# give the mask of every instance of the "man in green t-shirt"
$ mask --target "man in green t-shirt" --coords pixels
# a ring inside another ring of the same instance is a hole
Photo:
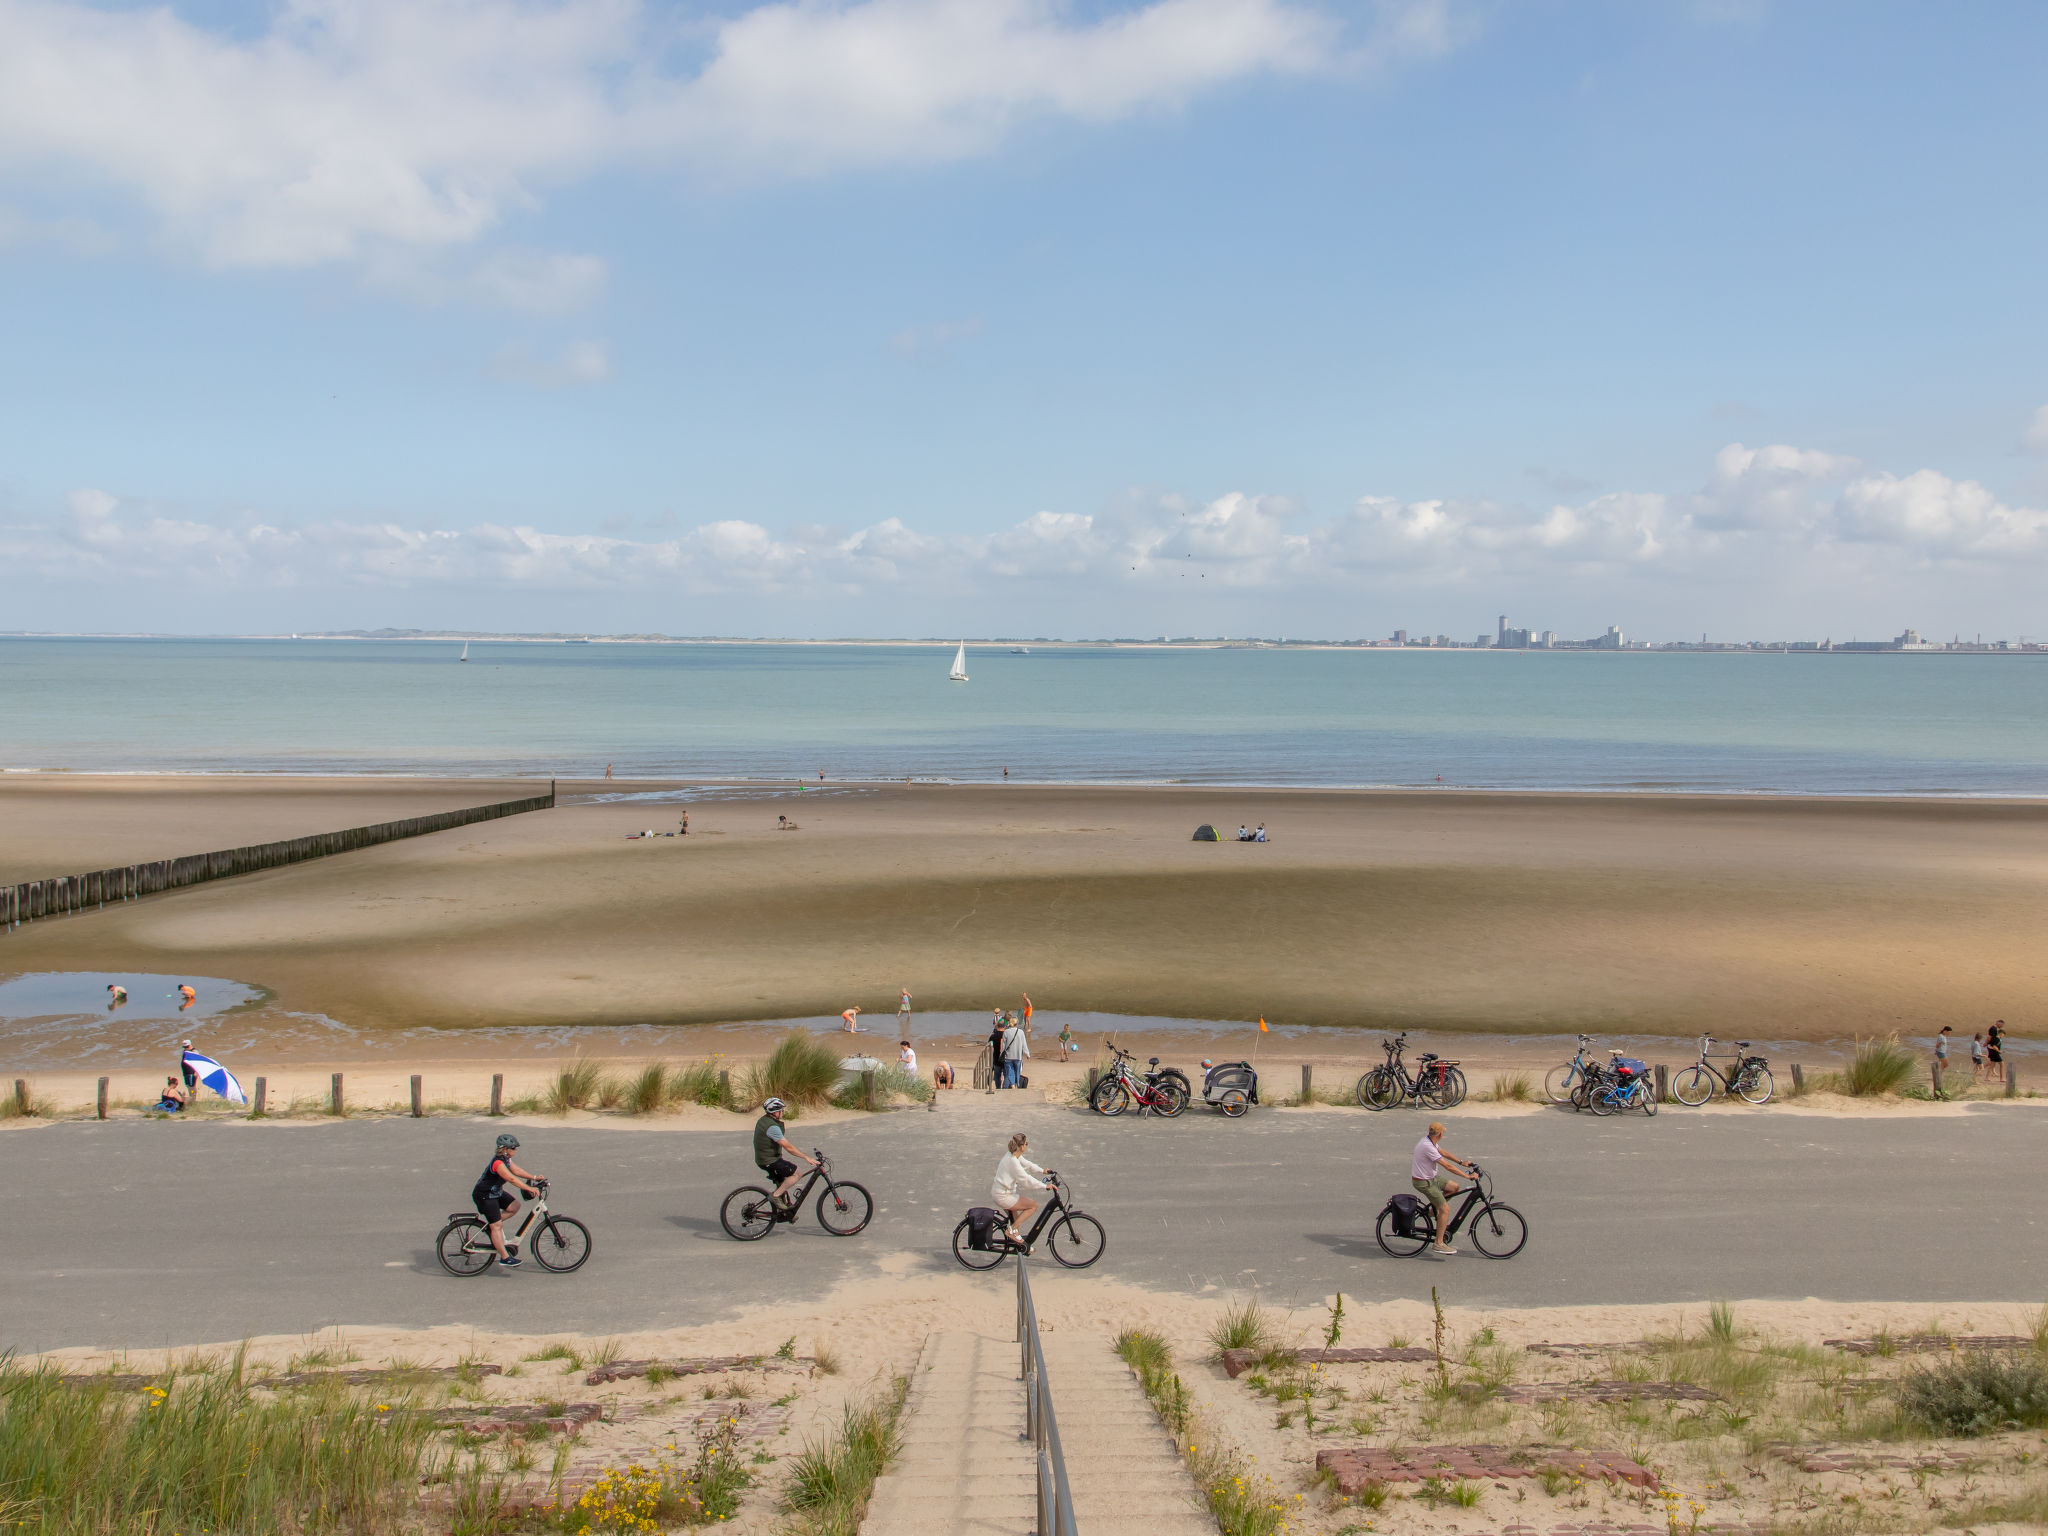
[[[773,1198],[784,1203],[799,1177],[798,1161],[815,1167],[815,1160],[805,1154],[786,1138],[783,1127],[784,1103],[779,1097],[770,1097],[763,1103],[763,1112],[753,1128],[754,1157],[758,1167],[777,1183]]]

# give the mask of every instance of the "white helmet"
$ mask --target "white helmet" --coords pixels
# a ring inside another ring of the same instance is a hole
[[[764,1101],[763,1110],[768,1113],[781,1113],[785,1108],[784,1101],[779,1097],[772,1096]]]

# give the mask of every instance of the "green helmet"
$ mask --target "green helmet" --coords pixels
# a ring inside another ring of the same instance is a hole
[[[517,1149],[520,1144],[516,1136],[508,1132],[499,1134],[496,1139],[496,1146],[498,1150],[503,1151]]]

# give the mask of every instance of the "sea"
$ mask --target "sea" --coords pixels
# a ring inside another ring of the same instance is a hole
[[[0,771],[221,772],[593,778],[758,782],[932,779],[1064,783],[1154,783],[1919,796],[2030,796],[2048,793],[2048,656],[1921,653],[1820,654],[1306,649],[968,646],[968,682],[947,681],[955,645],[470,642],[405,640],[0,638]]]

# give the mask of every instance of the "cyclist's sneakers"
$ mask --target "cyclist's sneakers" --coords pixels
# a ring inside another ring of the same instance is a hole
[[[505,1268],[519,1267],[524,1261],[515,1255],[502,1258],[498,1261],[500,1267]]]
[[[1431,1251],[1440,1256],[1455,1256],[1458,1251],[1455,1247],[1446,1246],[1441,1248],[1432,1248]]]

